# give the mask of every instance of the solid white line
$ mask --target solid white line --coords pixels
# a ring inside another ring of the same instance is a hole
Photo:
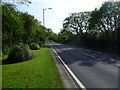
[[[64,62],[60,56],[59,56],[55,50],[56,49],[54,49],[51,47],[55,53],[61,61],[66,68],[75,80],[79,86],[80,86],[82,90],[87,90],[85,87],[75,75],[70,69]]]

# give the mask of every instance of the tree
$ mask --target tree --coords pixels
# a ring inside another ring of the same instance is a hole
[[[32,16],[27,13],[21,13],[23,23],[24,31],[25,32],[22,39],[24,43],[28,43],[29,42],[30,44],[31,40],[31,37],[36,30],[38,25],[38,21],[34,19],[34,16]]]
[[[23,34],[23,22],[20,15],[20,12],[16,11],[14,5],[8,4],[6,4],[2,6],[2,31],[3,35],[2,33],[3,39],[3,45],[6,44],[10,43],[9,44],[9,45],[12,44],[13,44],[17,43],[21,41],[21,37]],[[17,41],[16,39],[17,36]]]
[[[58,34],[61,39],[60,39],[62,43],[65,40],[67,40],[66,34],[63,34],[67,31],[72,32],[74,37],[74,40],[79,40],[79,42],[77,42],[77,45],[81,45],[80,44],[92,47],[100,47],[104,48],[117,49],[116,47],[119,47],[120,43],[119,44],[120,40],[120,1],[107,1],[103,3],[99,9],[97,7],[94,11],[90,12],[87,12],[73,13],[68,17],[66,17],[63,23],[63,31],[62,31]],[[68,40],[74,42],[73,39]]]
[[[70,41],[73,37],[73,33],[65,29],[61,29],[60,33],[58,35],[58,41],[63,42],[61,43],[66,43],[70,42]]]
[[[79,13],[73,13],[68,17],[65,19],[63,24],[63,28],[72,32],[78,35],[79,36],[80,36],[84,33],[82,32],[87,32],[88,30],[88,21],[90,17],[90,12],[81,12]]]
[[[101,27],[101,19],[102,15],[100,11],[98,11],[100,10],[96,8],[93,12],[92,10],[90,17],[88,21],[89,23],[89,24],[88,28],[90,32],[98,32],[98,30],[102,30]]]
[[[41,46],[44,45],[47,38],[46,35],[46,31],[43,29],[46,28],[40,25],[38,25],[38,27],[36,31],[35,31],[33,35],[32,42],[37,43]]]
[[[41,25],[40,24],[38,20],[33,17],[35,16],[29,15],[31,14],[21,12],[17,10],[15,5],[6,3],[2,3],[2,19],[3,17],[2,22],[2,39],[3,43],[2,44],[3,54],[8,54],[11,47],[12,47],[17,44],[21,43],[28,44],[35,43],[39,43],[41,46],[44,45],[46,38],[47,34],[45,30],[47,28]]]
[[[48,28],[46,30],[46,36],[48,40],[52,40],[57,42],[57,34],[52,31],[52,29]]]

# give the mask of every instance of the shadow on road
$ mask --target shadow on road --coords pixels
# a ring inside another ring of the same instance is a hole
[[[45,45],[45,47],[50,48],[50,46],[49,45]]]
[[[67,65],[75,63],[77,63],[81,66],[94,66],[94,65],[99,63],[101,62],[105,64],[112,64],[117,63],[117,58],[120,58],[120,56],[116,55],[109,54],[101,52],[99,52],[91,50],[86,49],[72,48],[72,47],[60,44],[55,45],[57,44],[53,45],[51,45],[57,52]]]

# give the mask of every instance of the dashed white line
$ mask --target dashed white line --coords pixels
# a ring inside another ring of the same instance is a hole
[[[114,62],[116,60],[113,59],[109,59]]]
[[[97,59],[99,61],[102,59]]]
[[[117,66],[120,67],[120,64],[117,63]]]
[[[82,54],[93,58],[97,58],[95,56],[87,54],[88,53],[82,53]]]
[[[56,50],[51,47],[60,60],[69,72],[74,79],[80,87],[82,90],[87,90],[85,87],[75,75],[65,63],[62,59],[57,53],[58,52],[54,51]]]

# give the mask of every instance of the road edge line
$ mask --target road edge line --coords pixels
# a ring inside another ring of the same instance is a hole
[[[65,63],[62,59],[57,53],[54,48],[53,48],[50,46],[53,50],[57,56],[63,64],[68,71],[77,83],[80,87],[82,90],[87,90],[85,87],[75,75],[71,70]]]

